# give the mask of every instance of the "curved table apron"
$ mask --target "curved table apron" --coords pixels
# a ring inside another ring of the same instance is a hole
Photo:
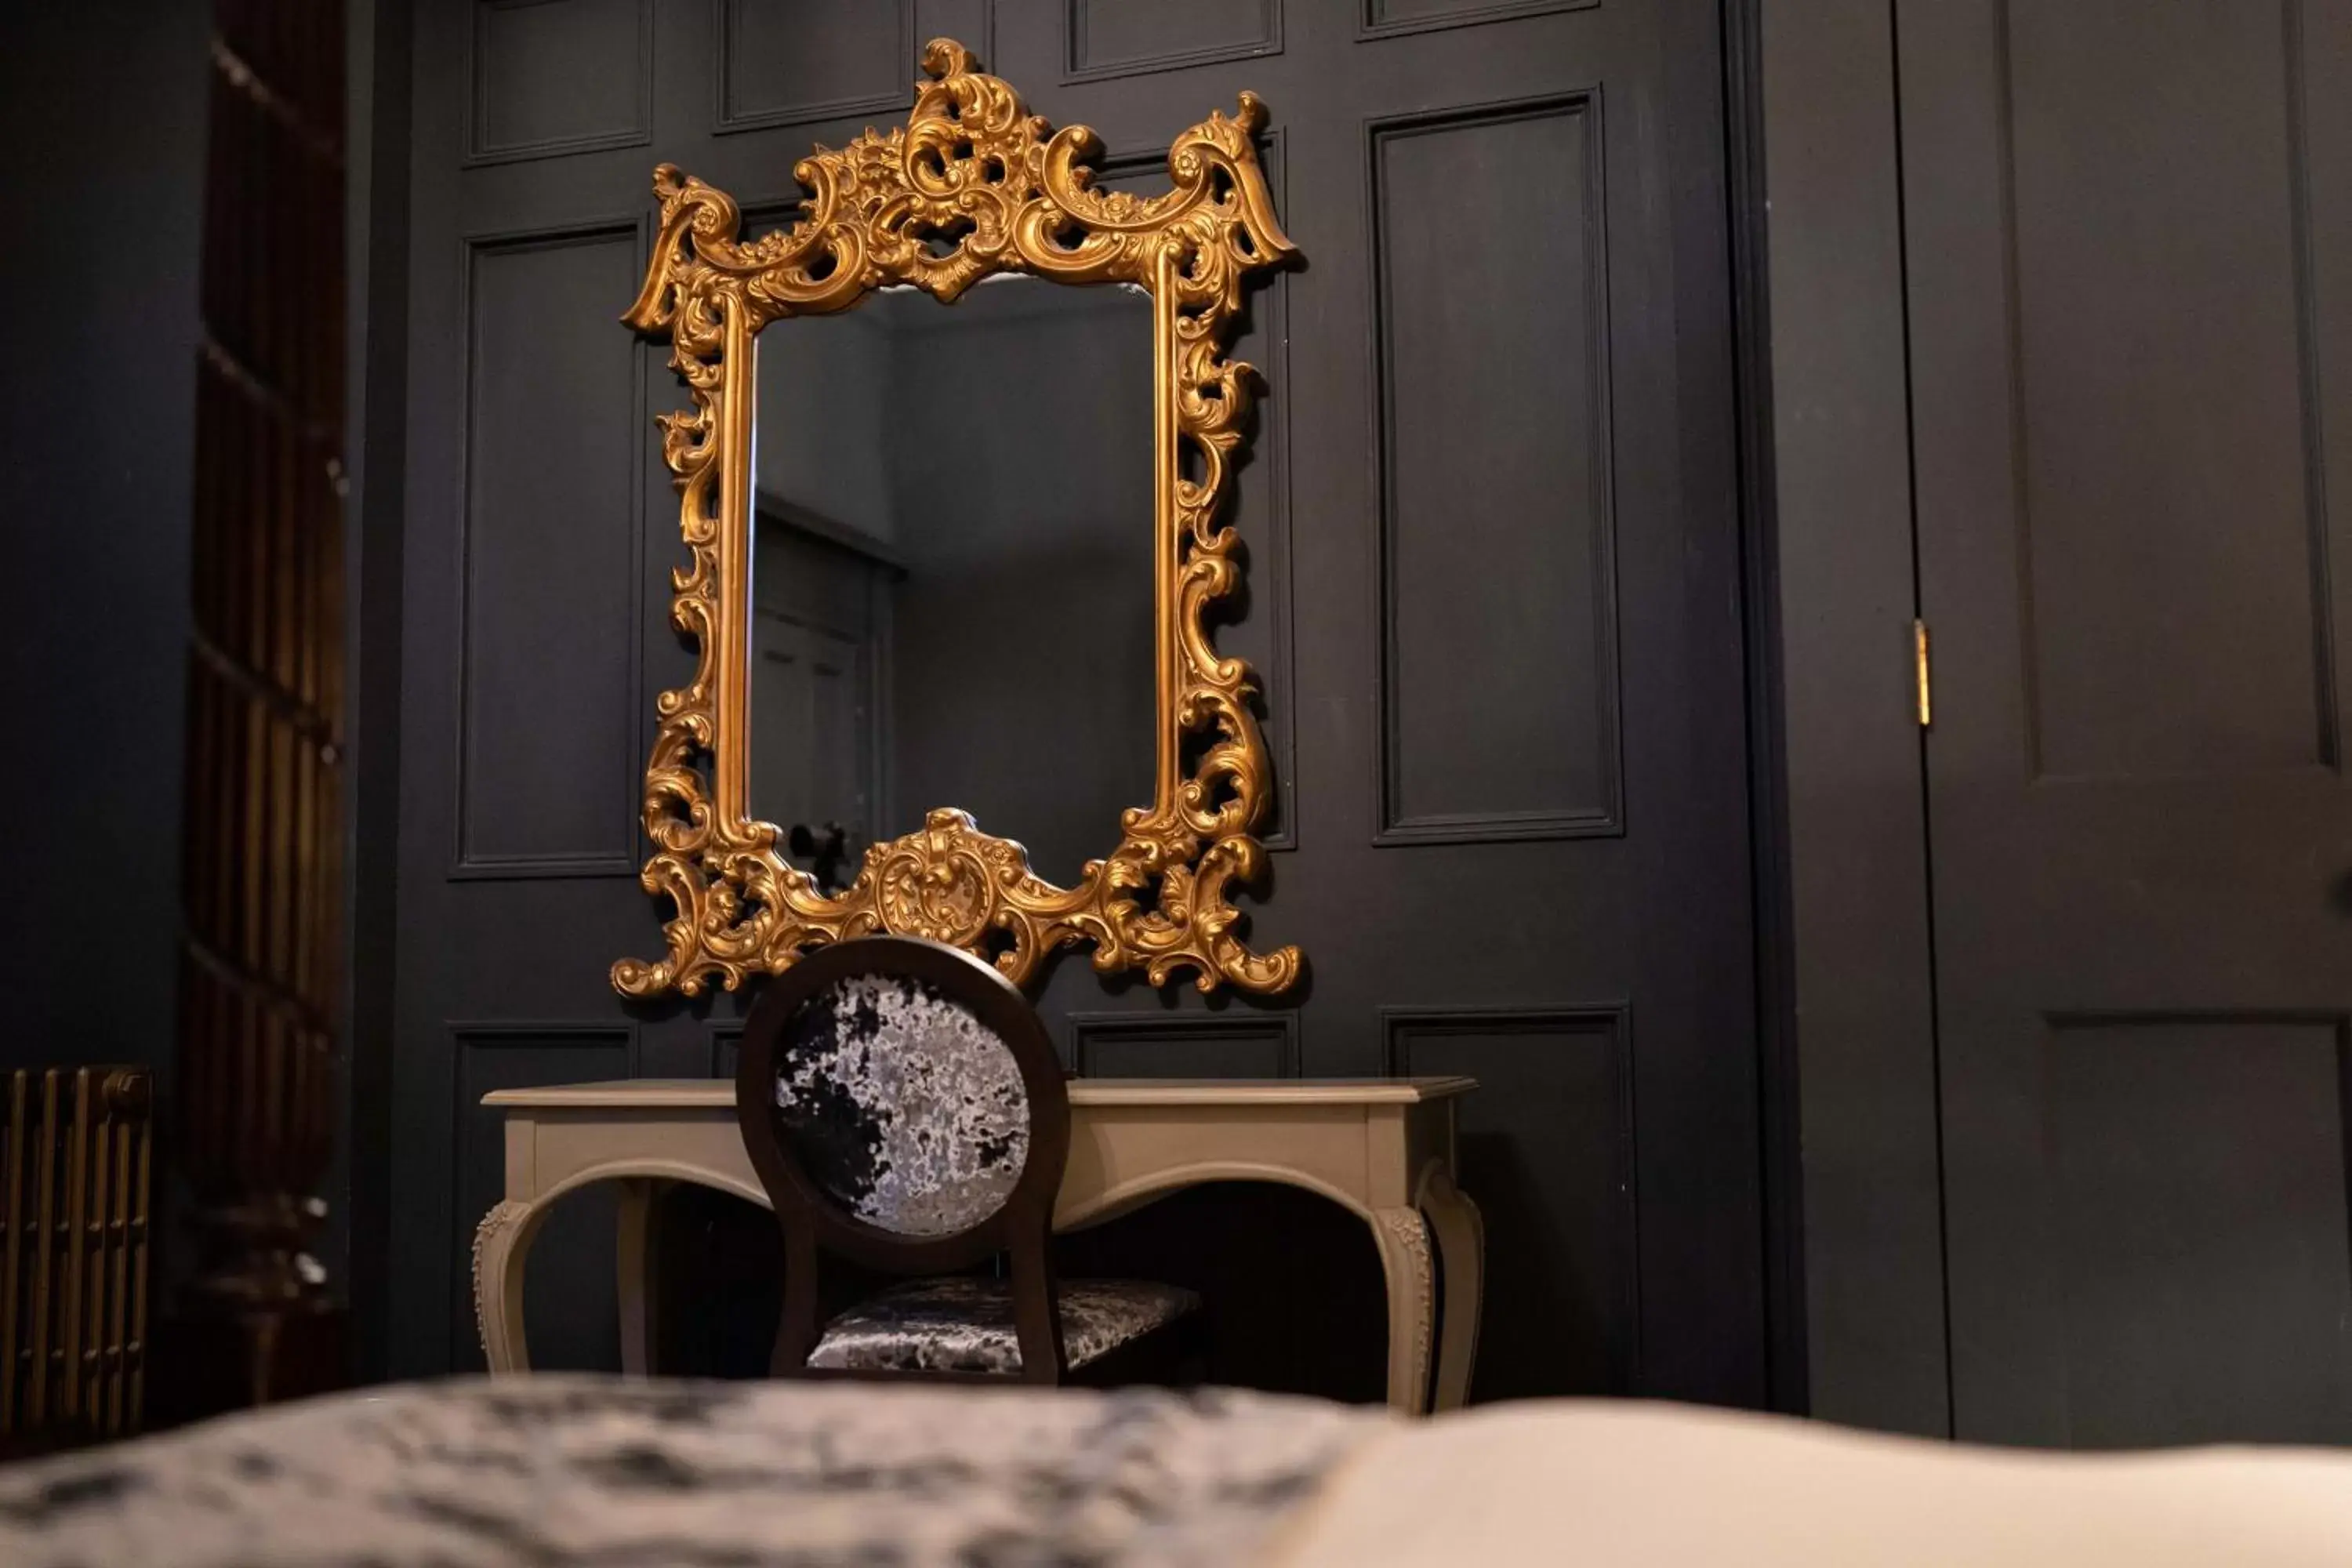
[[[1105,1222],[1179,1188],[1219,1181],[1282,1182],[1318,1193],[1354,1213],[1369,1226],[1382,1265],[1387,1300],[1389,1404],[1411,1414],[1460,1407],[1468,1390],[1481,1305],[1484,1239],[1478,1210],[1456,1187],[1454,1100],[1476,1087],[1474,1079],[1454,1077],[1333,1080],[1071,1079],[1072,1145],[1054,1217],[1057,1232]],[[677,1180],[707,1185],[767,1206],[737,1129],[731,1080],[636,1080],[499,1090],[482,1100],[504,1115],[505,1197],[482,1218],[474,1241],[474,1291],[483,1347],[492,1373],[527,1371],[522,1283],[529,1247],[551,1203],[573,1189],[601,1180],[621,1184],[618,1274],[624,1370],[652,1372],[651,1278],[658,1264],[652,1201],[660,1184]],[[1435,1295],[1442,1261],[1443,1312]]]

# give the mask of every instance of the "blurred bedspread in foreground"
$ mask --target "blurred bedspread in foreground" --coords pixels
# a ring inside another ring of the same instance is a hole
[[[0,1470],[0,1561],[15,1567],[171,1564],[177,1568],[455,1565],[884,1565],[1232,1564],[1263,1558],[1266,1538],[1359,1443],[1395,1424],[1379,1411],[1229,1392],[982,1390],[826,1383],[699,1383],[547,1375],[391,1386],[223,1419],[178,1433]]]
[[[1568,1401],[1496,1406],[1414,1424],[1370,1409],[1236,1393],[1057,1392],[833,1384],[698,1384],[566,1375],[392,1387],[227,1419],[171,1436],[0,1470],[0,1561],[14,1567],[502,1568],[1453,1568],[1456,1565],[1738,1563],[1744,1568],[2069,1568],[2112,1562],[2139,1568],[2340,1568],[2352,1562],[2352,1455],[2305,1450],[2207,1449],[2106,1458],[1959,1447],[1767,1417],[1660,1405]]]

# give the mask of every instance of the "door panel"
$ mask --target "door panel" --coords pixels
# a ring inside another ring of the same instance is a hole
[[[2347,1251],[2342,1019],[2319,1016],[2141,1014],[2051,1017],[2044,1035],[2047,1145],[2068,1291],[2063,1317],[2073,1441],[2084,1446],[2133,1445],[2154,1437],[2340,1440],[2352,1393],[2341,1342]]]
[[[2018,7],[2010,14],[2010,186],[2022,630],[2033,772],[2045,777],[2280,771],[2332,763],[2336,747],[2328,679],[2324,521],[2306,472],[2305,331],[2312,315],[2299,250],[2305,150],[2292,117],[2285,37],[2268,7],[2111,5]]]
[[[2344,1033],[2352,999],[2352,803],[2341,770],[2347,507],[2321,480],[2352,460],[2343,392],[2352,362],[2352,23],[2341,6],[2094,3],[2051,6],[1974,3],[1898,6],[1921,605],[1934,633],[1934,727],[1927,737],[1956,1428],[1963,1437],[2089,1444],[2215,1439],[2352,1440],[2352,1257],[2347,1257]]]
[[[480,1082],[545,1082],[580,1068],[580,1050],[519,1050],[482,1031],[509,1018],[562,1042],[627,1026],[629,1070],[669,1077],[728,1070],[742,996],[625,1007],[604,982],[614,958],[658,951],[660,918],[608,824],[634,818],[655,695],[691,668],[667,616],[676,507],[647,414],[681,402],[658,350],[631,347],[616,321],[643,261],[652,164],[669,160],[732,193],[761,223],[789,216],[802,154],[903,117],[920,40],[957,35],[1056,122],[1092,124],[1108,148],[1105,184],[1157,190],[1170,138],[1253,89],[1273,110],[1262,150],[1282,221],[1307,260],[1255,292],[1235,349],[1269,384],[1229,513],[1249,552],[1247,598],[1219,643],[1256,668],[1279,789],[1267,881],[1248,902],[1254,942],[1305,946],[1309,980],[1268,1002],[1115,984],[1066,957],[1041,984],[1039,1005],[1087,1071],[1265,1075],[1462,1071],[1490,1079],[1465,1126],[1498,1281],[1483,1394],[1622,1391],[1760,1404],[1765,1387],[1755,1031],[1717,17],[1712,0],[1493,5],[1256,0],[1212,6],[949,0],[866,5],[647,0],[642,15],[599,0],[428,0],[417,24],[395,1232],[394,1371],[439,1371],[469,1329],[461,1286],[492,1130],[462,1104]],[[1234,1335],[1228,1369],[1279,1384],[1369,1394],[1379,1388],[1377,1261],[1359,1223],[1300,1194],[1240,1188],[1186,1200],[1104,1248],[1196,1273]],[[515,647],[495,753],[546,801],[495,820],[604,858],[457,877],[448,863],[458,694],[488,679],[478,658]],[[507,435],[468,447],[457,416],[482,345],[520,344]],[[575,250],[513,249],[511,296],[477,332],[459,330],[462,242],[546,247],[585,237]],[[532,550],[462,606],[455,590],[472,492]],[[610,1264],[573,1229],[535,1258],[533,1291],[607,1293]],[[805,667],[814,731],[841,714],[814,645],[780,626],[771,653]],[[873,793],[905,814],[889,777],[811,772],[805,789]],[[627,715],[636,753],[584,749]],[[569,70],[595,88],[590,100],[550,98]],[[509,643],[469,643],[460,628],[495,619]]]

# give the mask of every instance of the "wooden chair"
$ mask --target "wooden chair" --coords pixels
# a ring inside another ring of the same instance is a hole
[[[881,936],[820,948],[770,982],[746,1023],[738,1068],[737,1113],[749,1156],[769,1194],[785,1242],[783,1307],[771,1367],[777,1376],[916,1376],[941,1379],[1013,1379],[1034,1384],[1136,1381],[1157,1359],[1175,1366],[1198,1322],[1198,1297],[1179,1288],[1134,1280],[1056,1281],[1049,1252],[1052,1211],[1068,1152],[1070,1117],[1065,1077],[1042,1021],[1017,989],[990,965],[957,949],[919,940]],[[820,1322],[819,1259],[827,1254],[910,1280]],[[979,1277],[969,1271],[1002,1258],[1007,1278]]]

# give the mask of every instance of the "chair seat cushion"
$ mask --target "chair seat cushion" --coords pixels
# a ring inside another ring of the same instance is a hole
[[[862,1372],[943,1372],[1015,1373],[1023,1369],[1010,1281],[970,1277],[950,1277],[915,1281],[894,1288],[835,1317],[806,1362],[811,1368]],[[1057,1290],[1065,1353],[1074,1371],[1199,1309],[1199,1296],[1187,1289],[1152,1282],[1114,1279],[1060,1280]]]

